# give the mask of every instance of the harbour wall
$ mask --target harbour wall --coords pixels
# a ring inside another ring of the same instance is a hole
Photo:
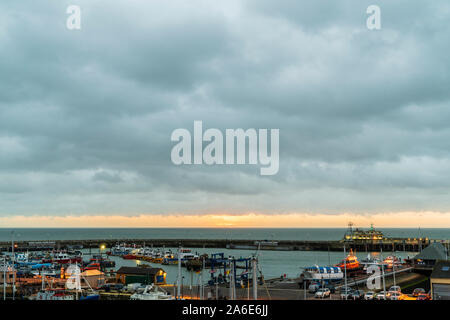
[[[263,250],[290,251],[342,251],[345,247],[348,251],[350,248],[359,252],[396,251],[418,252],[434,241],[445,242],[440,240],[420,239],[389,239],[377,241],[301,241],[294,240],[290,241],[269,241],[218,239],[91,239],[89,240],[69,240],[47,241],[15,241],[15,251],[31,251],[47,249],[62,249],[99,248],[104,246],[105,252],[118,243],[125,243],[129,245],[161,247],[168,247],[172,248],[181,246],[191,248],[212,248],[243,249],[254,250],[258,249]],[[0,250],[5,251],[11,251],[11,242],[0,242]],[[448,242],[444,244],[448,247]]]

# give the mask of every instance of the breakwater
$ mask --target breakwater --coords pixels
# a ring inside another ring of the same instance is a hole
[[[432,242],[442,240],[418,239],[388,239],[373,241],[301,241],[297,240],[269,241],[247,240],[219,239],[110,239],[63,240],[51,241],[15,241],[15,251],[29,251],[49,249],[68,249],[97,248],[104,247],[106,252],[110,248],[118,243],[125,243],[129,245],[143,246],[164,247],[174,248],[180,246],[192,248],[221,248],[234,249],[265,250],[300,251],[342,251],[344,248],[370,252],[385,251],[401,251],[416,252],[420,251]],[[3,251],[11,251],[11,242],[0,242],[0,249]]]

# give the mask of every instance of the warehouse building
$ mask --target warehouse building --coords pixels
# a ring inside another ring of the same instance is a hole
[[[450,300],[450,261],[446,260],[442,260],[437,262],[430,277],[431,293],[433,300]]]
[[[154,268],[132,267],[121,267],[116,273],[116,281],[126,285],[132,283],[153,284],[162,285],[166,284],[166,272],[161,268]]]

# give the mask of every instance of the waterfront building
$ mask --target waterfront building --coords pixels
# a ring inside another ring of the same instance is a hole
[[[433,300],[450,300],[450,261],[446,260],[442,260],[437,262],[434,267],[430,279],[431,295]]]
[[[439,242],[434,242],[427,247],[418,254],[412,259],[412,263],[415,269],[417,270],[432,271],[437,261],[442,260],[447,260],[447,251],[443,244]]]
[[[166,284],[166,272],[161,268],[150,268],[128,267],[121,267],[116,273],[116,281],[120,283],[127,284],[133,283],[152,284],[162,285]]]
[[[95,269],[91,270],[87,270],[82,273],[81,274],[81,286],[84,287],[98,288],[102,286],[106,283],[105,280],[105,274],[99,270]]]
[[[15,270],[13,271],[12,267],[7,265],[1,265],[0,268],[0,284],[2,284],[5,282],[5,278],[7,284],[12,284],[14,280],[14,275],[16,272]]]

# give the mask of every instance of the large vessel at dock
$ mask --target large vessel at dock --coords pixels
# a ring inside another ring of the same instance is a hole
[[[384,239],[385,237],[383,233],[379,230],[376,230],[372,223],[368,230],[364,230],[357,228],[353,228],[353,223],[349,222],[347,231],[344,236],[344,240],[349,241],[379,241]]]
[[[353,252],[353,250],[350,250],[350,251],[346,258],[339,263],[334,266],[338,267],[347,272],[355,272],[361,270],[362,270],[363,266],[358,260],[356,256]]]

